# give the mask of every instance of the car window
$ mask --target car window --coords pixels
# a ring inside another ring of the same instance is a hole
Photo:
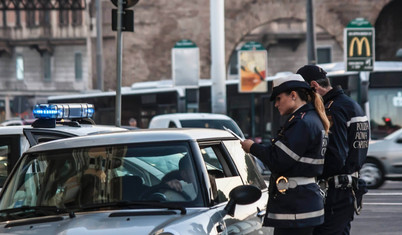
[[[177,128],[176,124],[172,121],[170,121],[168,127],[171,128]]]
[[[88,205],[99,203],[107,203],[123,201],[157,201],[163,203],[172,203],[190,206],[202,206],[203,202],[199,184],[188,143],[153,144],[137,146],[136,145],[100,146],[99,147],[66,149],[62,151],[49,151],[41,153],[36,153],[25,156],[18,166],[17,175],[12,175],[10,183],[6,186],[0,205],[0,210],[24,206],[51,206],[79,208]],[[167,182],[176,179],[181,185],[181,191],[170,188]],[[180,173],[182,169],[186,170],[186,174]]]
[[[206,167],[209,177],[212,188],[212,192],[213,200],[217,203],[224,202],[228,200],[230,191],[237,186],[242,184],[241,178],[238,175],[235,168],[232,163],[226,155],[226,153],[224,152],[221,144],[214,144],[212,145],[206,145],[200,147],[201,151]]]
[[[34,129],[24,129],[24,134],[29,142],[31,146],[37,145],[37,144],[55,140],[67,138],[76,136],[75,134],[67,133],[69,132],[58,131],[51,129],[36,129],[32,128]]]
[[[246,179],[247,183],[248,184],[256,186],[261,189],[263,189],[267,187],[260,173],[256,166],[254,158],[250,154],[246,154],[243,150],[238,140],[234,140],[232,141],[223,141],[224,145],[236,163],[237,168],[239,172],[243,179]]]
[[[2,187],[8,175],[11,171],[12,170],[10,166],[14,165],[17,160],[21,154],[21,151],[23,151],[27,149],[27,143],[20,140],[20,135],[5,135],[0,137],[0,188]]]
[[[2,145],[4,144],[0,145],[0,184],[3,185],[8,174],[8,166],[7,168],[8,162],[8,155],[10,150],[10,146],[8,145]]]

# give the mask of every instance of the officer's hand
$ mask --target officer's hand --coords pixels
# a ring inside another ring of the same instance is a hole
[[[247,153],[251,152],[250,151],[250,147],[251,149],[252,144],[254,144],[254,141],[248,139],[240,142],[244,151]]]

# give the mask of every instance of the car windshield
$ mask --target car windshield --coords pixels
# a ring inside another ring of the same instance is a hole
[[[19,211],[13,208],[22,208],[52,207],[78,210],[88,208],[92,209],[115,205],[120,207],[125,204],[120,202],[144,202],[130,205],[138,205],[143,207],[151,202],[162,204],[180,206],[202,206],[202,195],[197,180],[195,168],[192,161],[188,142],[181,143],[134,145],[102,146],[90,148],[83,148],[67,149],[60,151],[49,151],[25,155],[17,167],[16,173],[12,175],[4,190],[0,204],[0,216],[7,217],[10,210],[14,212]],[[172,181],[180,182],[180,190],[172,187]],[[181,173],[184,169],[186,174]]]
[[[243,138],[245,138],[243,134],[235,124],[231,120],[227,120],[207,119],[200,119],[196,120],[180,120],[180,122],[183,128],[188,128],[186,127],[195,128],[206,128],[223,129],[224,126],[230,129],[236,133],[238,135]]]

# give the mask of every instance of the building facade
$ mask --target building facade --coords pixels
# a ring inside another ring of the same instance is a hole
[[[192,40],[200,49],[200,78],[210,78],[211,51],[210,53],[210,18],[209,1],[182,1],[178,0],[172,1],[149,0],[140,2],[133,7],[135,14],[134,24],[135,32],[123,32],[123,86],[130,86],[133,82],[166,79],[171,79],[171,50],[177,41],[184,39]],[[237,49],[244,43],[248,41],[257,41],[264,45],[268,53],[268,75],[273,75],[281,71],[290,71],[294,72],[301,66],[307,63],[306,22],[306,0],[225,0],[225,57],[228,79],[237,79]],[[369,21],[376,30],[376,60],[398,60],[395,55],[397,49],[402,47],[402,31],[400,30],[402,3],[396,0],[342,0],[338,1],[324,0],[314,1],[316,43],[318,63],[343,61],[343,39],[344,29],[351,20],[361,17]],[[111,22],[110,9],[115,8],[110,1],[103,1],[104,50],[105,66],[104,70],[105,78],[105,88],[114,90],[116,86],[116,43],[115,39],[116,33],[111,30]]]
[[[80,11],[71,9],[67,11],[57,10],[18,11],[2,10],[0,21],[0,109],[6,110],[15,96],[27,96],[34,99],[31,103],[49,95],[87,91],[97,88],[95,33],[95,0],[67,0],[73,5],[80,2],[86,9]],[[122,86],[129,86],[136,82],[170,79],[172,75],[171,51],[177,41],[188,39],[196,43],[200,53],[200,78],[210,78],[211,53],[210,33],[210,11],[209,1],[186,0],[148,0],[139,2],[134,7],[134,32],[123,32]],[[237,79],[237,51],[245,42],[256,41],[262,44],[268,52],[268,76],[284,71],[295,72],[299,67],[307,63],[306,24],[306,0],[225,0],[225,58],[227,79]],[[341,0],[337,1],[325,0],[315,0],[314,7],[317,59],[318,63],[343,61],[343,37],[344,29],[351,20],[361,17],[367,19],[375,28],[376,60],[400,60],[395,55],[396,51],[402,47],[402,31],[400,30],[402,2],[397,0]],[[102,3],[103,81],[104,90],[116,90],[116,32],[112,30],[112,9],[116,8],[110,0],[98,0]],[[43,1],[21,1],[25,2],[45,2]]]
[[[52,95],[75,92],[92,89],[91,72],[91,58],[90,41],[91,31],[89,27],[89,16],[85,1],[74,0],[66,1],[34,1],[3,1],[0,5],[1,9],[0,28],[0,121],[13,117],[30,118],[32,107],[37,103],[46,102],[48,96]]]

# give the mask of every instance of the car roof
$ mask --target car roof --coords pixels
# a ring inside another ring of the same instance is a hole
[[[113,126],[102,125],[82,124],[81,123],[79,127],[73,127],[65,125],[56,125],[56,128],[35,128],[31,126],[29,126],[29,128],[36,129],[40,129],[53,130],[66,132],[72,134],[79,136],[94,134],[107,132],[126,131],[126,130],[127,129]]]
[[[222,114],[202,113],[176,113],[174,114],[163,114],[154,116],[153,119],[166,119],[166,118],[178,120],[191,120],[198,119],[196,120],[203,119],[218,119],[231,120],[231,118],[227,116]]]
[[[160,142],[202,140],[227,139],[235,139],[229,132],[215,129],[195,128],[166,128],[164,129],[143,129],[130,131],[107,133],[96,135],[90,135],[78,137],[73,137],[65,139],[39,144],[29,149],[26,153],[49,150],[54,150],[74,148],[120,144],[137,143],[144,143]]]
[[[25,128],[29,128],[31,126],[25,125],[19,125],[17,126],[1,126],[0,129],[0,135],[21,135],[23,133],[23,129]]]
[[[101,125],[80,124],[80,126],[79,127],[75,127],[63,125],[58,125],[57,124],[55,128],[35,128],[30,125],[10,126],[8,126],[0,127],[0,135],[19,134],[23,134],[23,130],[26,129],[48,130],[51,131],[60,131],[72,134],[78,136],[107,132],[126,131],[126,130],[127,129],[118,127],[103,125],[102,125]]]

